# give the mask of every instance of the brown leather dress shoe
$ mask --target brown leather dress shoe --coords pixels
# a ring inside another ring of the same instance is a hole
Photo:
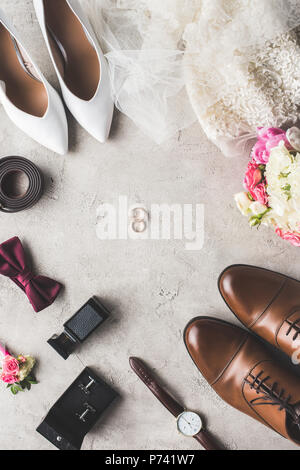
[[[296,444],[300,446],[300,378],[288,371],[272,358],[271,354],[261,342],[252,335],[240,328],[220,320],[206,317],[199,317],[191,321],[185,329],[184,338],[185,344],[192,359],[204,377],[223,400],[232,406],[261,422]]]
[[[226,269],[219,278],[219,289],[223,298],[233,313],[246,327],[293,358],[294,363],[299,363],[298,354],[300,359],[300,282],[284,275],[261,268],[244,265],[235,265]]]

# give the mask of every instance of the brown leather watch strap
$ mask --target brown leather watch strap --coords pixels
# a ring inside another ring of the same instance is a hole
[[[207,431],[203,430],[201,430],[194,438],[203,446],[205,450],[221,450],[221,448],[215,443],[213,438],[211,437]]]
[[[168,393],[159,385],[149,368],[148,368],[143,361],[137,358],[131,357],[129,360],[132,369],[151,391],[160,402],[177,418],[180,414],[184,412],[184,408]]]

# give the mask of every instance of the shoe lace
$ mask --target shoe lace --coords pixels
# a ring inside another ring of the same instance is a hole
[[[298,319],[292,322],[289,322],[288,320],[289,325],[290,325],[286,333],[286,336],[288,336],[294,329],[295,333],[292,339],[293,339],[294,342],[298,337],[300,334],[300,327],[299,322],[300,324],[300,318],[298,318]]]
[[[262,395],[249,401],[253,406],[266,405],[278,406],[280,411],[285,410],[292,418],[294,423],[300,427],[300,417],[297,413],[294,406],[290,403],[292,396],[290,395],[285,395],[285,390],[282,388],[280,389],[277,382],[273,382],[271,386],[266,383],[272,378],[268,376],[263,377],[265,371],[260,371],[256,376],[251,374],[249,376],[250,379],[245,379],[245,382],[250,386],[251,390],[255,390],[257,394],[261,394]]]

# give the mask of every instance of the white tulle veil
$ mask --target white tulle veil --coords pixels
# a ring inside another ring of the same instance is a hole
[[[207,135],[227,155],[242,154],[253,139],[257,125],[283,126],[297,121],[300,105],[300,35],[297,28],[300,24],[300,1],[296,0],[80,0],[88,14],[108,59],[115,101],[119,110],[127,115],[148,135],[159,144],[181,129],[185,128],[198,119]]]

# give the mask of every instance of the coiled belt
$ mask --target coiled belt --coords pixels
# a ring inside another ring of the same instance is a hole
[[[37,203],[41,196],[43,191],[43,176],[42,174],[35,164],[23,157],[14,156],[11,156],[0,159],[0,212],[13,213],[25,210]],[[18,173],[27,175],[28,181],[28,187],[21,195],[14,195],[14,188],[9,187],[11,186],[10,178],[11,176]]]

